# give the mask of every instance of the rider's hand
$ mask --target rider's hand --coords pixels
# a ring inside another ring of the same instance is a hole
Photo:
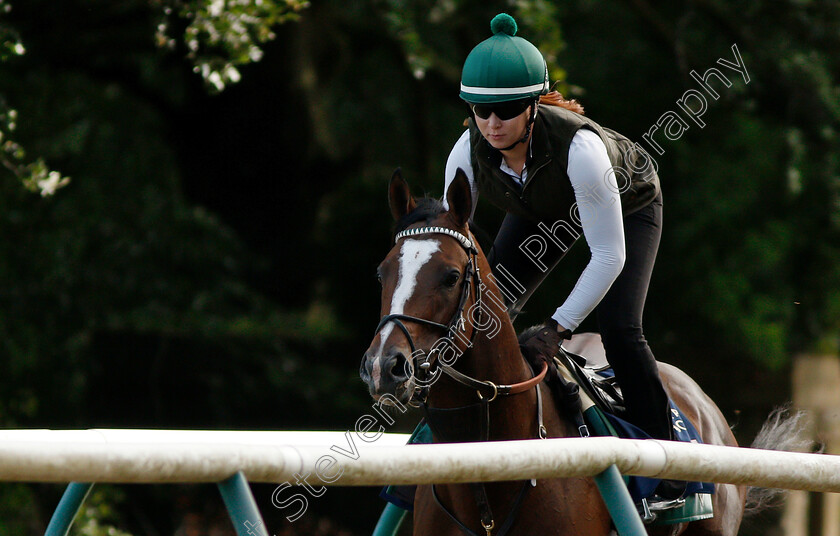
[[[572,335],[572,332],[555,321],[557,331],[561,339],[571,339]],[[554,319],[549,319],[552,320]]]
[[[544,325],[539,327],[528,339],[524,340],[519,344],[523,355],[536,370],[540,370],[543,362],[551,363],[558,350],[559,345],[562,339],[556,321],[549,319]]]

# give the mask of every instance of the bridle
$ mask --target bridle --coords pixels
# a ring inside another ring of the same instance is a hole
[[[467,322],[464,316],[465,307],[474,287],[475,303],[481,304],[483,286],[477,260],[477,252],[473,236],[468,237],[455,230],[439,226],[427,226],[407,229],[396,234],[394,241],[429,234],[442,234],[454,238],[466,252],[468,256],[458,307],[449,323],[445,324],[414,316],[400,313],[382,316],[374,334],[378,334],[387,323],[392,322],[401,330],[407,339],[411,350],[412,365],[416,382],[415,388],[409,400],[410,405],[417,407],[426,403],[430,386],[429,374],[435,362],[442,372],[457,382],[475,390],[480,400],[494,401],[498,395],[511,395],[524,392],[534,387],[544,379],[548,365],[544,363],[542,371],[530,380],[510,385],[502,385],[486,380],[479,380],[455,370],[451,365],[432,359],[437,352],[432,351],[429,355],[422,351],[418,351],[412,336],[403,321],[409,321],[434,327],[445,333],[441,340],[458,350],[457,342],[464,344],[465,348],[459,351],[459,355],[471,347],[482,323],[482,307],[477,307],[477,318],[468,339],[464,336]]]
[[[407,229],[396,234],[395,243],[401,239],[430,234],[442,234],[455,238],[468,255],[458,308],[449,322],[445,324],[414,316],[400,313],[383,316],[376,329],[375,335],[389,322],[394,323],[403,333],[407,339],[412,352],[411,356],[415,381],[415,387],[408,403],[413,406],[422,408],[428,423],[432,425],[434,410],[439,415],[446,412],[471,411],[478,406],[480,436],[476,440],[485,441],[489,439],[489,404],[500,395],[512,395],[525,392],[536,387],[546,376],[549,364],[544,361],[542,371],[530,379],[519,383],[508,385],[497,384],[488,380],[479,380],[457,371],[449,364],[440,359],[433,360],[437,343],[427,356],[422,350],[418,352],[414,341],[403,321],[409,321],[437,328],[445,333],[442,340],[458,349],[456,342],[461,342],[466,346],[458,355],[471,348],[482,323],[482,296],[483,286],[477,259],[478,252],[472,234],[468,237],[455,230],[439,226],[426,226]],[[450,410],[435,410],[427,405],[428,395],[431,384],[427,379],[434,363],[441,371],[458,383],[476,391],[479,400],[478,404]],[[491,536],[496,524],[483,482],[470,484],[479,512],[481,524],[487,536]],[[537,484],[533,479],[524,483],[514,500],[512,508],[496,534],[502,536],[508,532],[516,518],[525,496],[530,488]],[[471,293],[475,295],[474,305],[478,304],[477,318],[468,339],[464,334],[467,322],[463,315]],[[548,436],[543,421],[542,400],[540,389],[536,388],[536,399],[538,435],[542,440]],[[457,519],[455,515],[441,503],[433,484],[432,495],[437,505],[467,534],[478,536]]]

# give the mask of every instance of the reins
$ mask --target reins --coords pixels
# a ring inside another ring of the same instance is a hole
[[[501,384],[496,384],[490,381],[475,380],[476,379],[461,373],[451,367],[441,365],[443,372],[460,383],[469,387],[476,389],[480,398],[484,398],[480,389],[487,387],[492,389],[492,395],[489,396],[488,402],[493,401],[497,396],[502,395],[502,396],[513,395],[525,392],[533,388],[543,381],[548,371],[548,363],[543,361],[543,367],[540,373],[528,380],[514,384],[507,385]]]

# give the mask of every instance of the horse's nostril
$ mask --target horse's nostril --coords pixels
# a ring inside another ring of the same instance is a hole
[[[399,380],[405,379],[409,377],[408,370],[408,363],[403,353],[400,352],[393,356],[393,361],[390,369],[390,373],[393,378]]]
[[[361,379],[366,382],[370,379],[370,372],[371,366],[368,354],[366,352],[362,358],[359,371]]]

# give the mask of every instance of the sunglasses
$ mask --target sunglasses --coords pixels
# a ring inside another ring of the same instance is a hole
[[[473,104],[471,107],[474,114],[478,117],[485,120],[489,118],[493,113],[502,121],[510,120],[522,114],[534,101],[530,99],[500,103],[486,104]]]

